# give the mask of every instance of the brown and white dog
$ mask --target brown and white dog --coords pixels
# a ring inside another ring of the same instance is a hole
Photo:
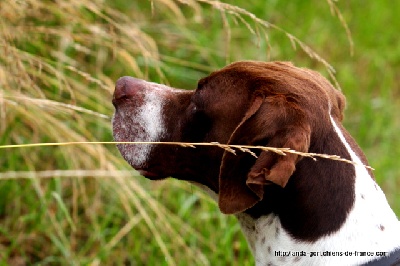
[[[396,265],[400,251],[400,223],[388,204],[384,194],[375,181],[372,172],[363,166],[368,164],[364,154],[341,124],[345,102],[344,96],[319,74],[310,70],[295,67],[291,63],[246,61],[234,63],[200,80],[195,91],[181,90],[129,77],[122,77],[117,81],[113,101],[116,110],[113,120],[113,133],[116,141],[216,142],[227,144],[258,145],[290,148],[296,151],[336,155],[354,161],[357,165],[321,158],[317,160],[292,154],[284,156],[265,151],[257,152],[258,158],[244,152],[234,155],[217,147],[198,147],[194,149],[177,146],[119,144],[118,148],[127,162],[147,178],[157,180],[169,177],[195,182],[215,196],[221,211],[226,214],[236,214],[258,265],[357,265],[371,261],[371,265]]]

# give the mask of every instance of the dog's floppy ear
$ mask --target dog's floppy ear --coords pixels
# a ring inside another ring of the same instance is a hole
[[[219,185],[219,209],[226,214],[232,214],[244,211],[263,199],[264,195],[264,186],[274,184],[284,187],[293,173],[300,156],[288,153],[284,156],[272,152],[262,151],[256,160],[250,153],[241,152],[236,155],[225,150],[220,168]],[[301,109],[292,97],[276,94],[266,97],[257,93],[241,122],[232,134],[228,144],[255,145],[262,144],[266,146],[288,148],[302,152],[308,152],[310,139],[310,126],[307,121],[305,112]]]

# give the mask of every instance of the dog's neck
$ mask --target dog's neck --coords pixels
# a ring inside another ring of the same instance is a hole
[[[383,192],[370,175],[367,169],[363,166],[362,162],[347,142],[341,131],[332,119],[333,126],[341,141],[350,154],[352,160],[356,163],[355,168],[354,202],[345,220],[337,230],[312,241],[306,241],[288,232],[282,225],[279,215],[272,213],[255,218],[246,213],[236,214],[256,261],[256,265],[354,265],[367,262],[380,256],[379,252],[392,252],[400,247],[400,223],[389,205]],[[301,209],[295,212],[301,214]]]

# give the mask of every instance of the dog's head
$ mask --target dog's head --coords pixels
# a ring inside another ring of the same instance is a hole
[[[288,148],[303,152],[323,152],[325,138],[332,129],[331,118],[338,123],[342,120],[345,103],[343,95],[338,91],[324,78],[316,72],[295,67],[291,63],[277,62],[266,63],[262,62],[245,61],[234,63],[200,80],[197,89],[193,91],[174,89],[166,86],[129,77],[120,78],[117,82],[113,98],[113,103],[116,110],[113,119],[113,132],[115,141],[148,142],[218,142],[224,144],[258,145]],[[290,154],[284,156],[269,152],[252,150],[257,153],[257,158],[248,153],[238,151],[236,155],[215,146],[199,146],[195,148],[187,148],[175,145],[118,144],[119,150],[128,163],[149,179],[161,179],[171,176],[179,179],[197,182],[208,187],[218,194],[219,207],[223,213],[237,213],[248,209],[263,200],[266,187],[273,186],[285,187],[296,170],[296,165],[301,159],[298,155]]]

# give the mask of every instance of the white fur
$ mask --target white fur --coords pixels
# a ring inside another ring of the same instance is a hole
[[[164,120],[162,116],[162,111],[165,100],[165,94],[159,92],[161,90],[145,89],[143,103],[139,108],[135,109],[134,113],[124,112],[119,112],[118,114],[124,123],[118,123],[119,130],[114,130],[114,132],[118,132],[114,137],[116,141],[129,141],[142,142],[159,141],[165,132]],[[124,145],[124,148],[120,150],[123,156],[129,163],[138,167],[143,165],[151,151],[153,145],[141,144],[134,147],[130,144]]]
[[[162,117],[163,99],[162,101],[160,96],[153,91],[151,90],[146,92],[144,102],[145,104],[139,108],[134,116],[139,124],[139,128],[144,129],[135,135],[136,141],[159,141],[164,133],[165,127]],[[131,159],[135,160],[135,164],[140,165],[147,160],[147,158],[153,146],[154,145],[140,145],[136,150],[136,157]]]
[[[137,108],[132,112],[118,112],[120,119],[125,122],[116,124],[113,122],[113,126],[118,127],[114,132],[114,140],[119,141],[144,142],[155,142],[160,141],[166,132],[166,128],[163,115],[164,104],[168,101],[168,97],[172,94],[191,93],[185,90],[173,89],[165,85],[144,81],[143,96],[143,105]],[[123,148],[119,149],[126,161],[137,168],[141,168],[148,159],[148,156],[155,145],[142,144],[136,145],[126,144],[122,144]],[[114,114],[113,120],[116,118]]]
[[[303,242],[293,239],[282,227],[278,216],[270,214],[255,220],[246,214],[237,214],[238,219],[255,257],[256,265],[302,265],[306,266],[333,265],[357,265],[374,259],[377,252],[390,252],[400,247],[400,223],[388,203],[382,191],[369,174],[359,158],[347,142],[339,128],[331,116],[331,122],[336,132],[348,151],[352,160],[358,164],[355,168],[355,202],[343,226],[336,232],[320,239],[313,243]],[[325,251],[334,252],[340,252],[335,254],[340,256],[322,256]],[[373,252],[373,256],[363,256],[354,252]],[[290,252],[288,256],[276,256],[275,252]],[[347,253],[347,257],[345,252],[353,252],[351,256]],[[310,252],[319,252],[313,254]]]

